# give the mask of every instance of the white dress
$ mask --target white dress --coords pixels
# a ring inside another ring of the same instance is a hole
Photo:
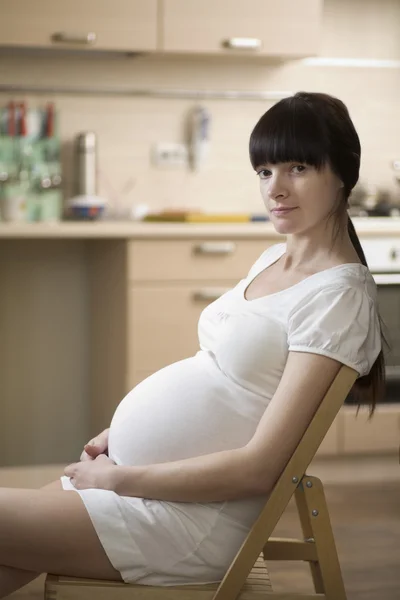
[[[142,465],[173,461],[243,446],[250,440],[279,383],[290,350],[323,354],[352,367],[362,375],[367,374],[381,349],[379,325],[376,309],[376,286],[368,268],[358,264],[340,265],[312,275],[287,289],[252,301],[245,300],[245,291],[252,279],[285,253],[286,244],[277,244],[267,249],[252,267],[247,277],[217,300],[205,308],[200,317],[198,329],[200,349],[194,356],[165,367],[137,385],[120,403],[112,419],[109,438],[109,456],[119,465]],[[265,502],[265,498],[209,503],[190,503],[158,501],[133,497],[122,497],[113,492],[99,489],[77,490],[87,509],[100,540],[112,564],[126,581],[152,585],[169,585],[214,582],[221,579]],[[75,489],[67,477],[62,477],[64,489]]]

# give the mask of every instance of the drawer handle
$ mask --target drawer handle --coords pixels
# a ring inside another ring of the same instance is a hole
[[[209,302],[214,301],[221,297],[224,293],[228,292],[231,288],[205,288],[194,292],[193,297],[195,301],[207,301]]]
[[[249,50],[260,50],[262,46],[262,40],[255,38],[250,38],[234,37],[223,41],[222,46],[228,49]]]
[[[73,34],[62,32],[56,32],[52,37],[52,41],[58,43],[78,44],[85,45],[90,45],[95,43],[96,39],[96,33],[92,32],[89,32],[85,34]]]
[[[199,244],[194,247],[194,254],[233,254],[236,248],[236,244],[233,242],[205,242],[200,244]]]

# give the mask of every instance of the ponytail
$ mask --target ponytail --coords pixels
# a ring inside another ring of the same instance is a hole
[[[386,387],[385,361],[382,349],[368,374],[357,379],[352,388],[352,392],[358,405],[368,404],[371,418],[373,414],[377,403],[383,401]],[[351,241],[363,265],[368,267],[367,261],[359,239],[354,226],[350,217],[348,215],[348,233]],[[388,348],[387,338],[383,333],[383,321],[379,315],[381,337]]]

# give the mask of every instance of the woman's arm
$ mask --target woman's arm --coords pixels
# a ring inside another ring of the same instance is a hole
[[[137,467],[118,466],[113,468],[111,487],[120,495],[142,497],[169,501],[200,502],[223,501],[268,494],[292,455],[316,410],[340,368],[341,363],[328,357],[309,353],[290,352],[284,372],[276,392],[261,420],[253,437],[245,447],[241,448],[173,462]]]

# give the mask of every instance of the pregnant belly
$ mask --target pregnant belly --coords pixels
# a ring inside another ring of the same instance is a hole
[[[238,392],[204,353],[199,352],[196,356],[173,364],[155,373],[135,387],[122,401],[117,408],[110,426],[109,443],[109,455],[117,464],[132,465],[141,465],[168,462],[228,449],[240,447],[250,440],[265,408],[262,403],[249,400],[248,412],[243,410],[244,391]]]

